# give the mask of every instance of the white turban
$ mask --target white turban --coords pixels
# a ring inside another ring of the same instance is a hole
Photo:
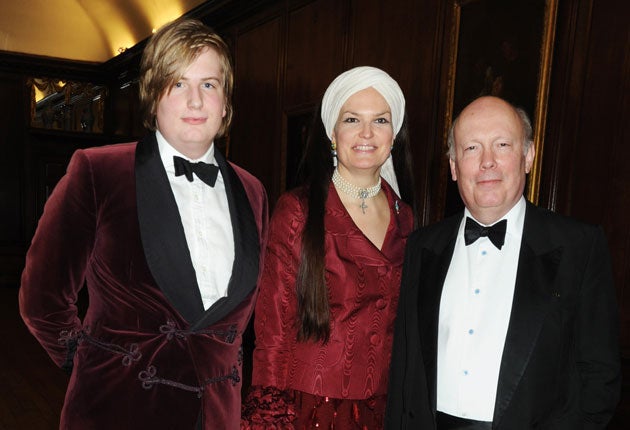
[[[352,95],[364,89],[371,87],[377,90],[383,96],[390,108],[394,138],[400,130],[404,119],[405,105],[404,95],[397,82],[384,71],[374,67],[366,66],[360,66],[349,70],[339,75],[328,87],[323,97],[321,109],[321,118],[328,137],[332,140],[332,133],[343,105]],[[391,157],[390,156],[381,169],[381,176],[393,187],[395,192],[399,195],[399,191]]]

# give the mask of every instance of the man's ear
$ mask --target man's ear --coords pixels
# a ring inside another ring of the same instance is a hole
[[[453,181],[457,181],[457,174],[456,163],[453,159],[449,157],[449,162],[451,174],[451,177]]]
[[[533,162],[535,157],[535,150],[533,142],[531,143],[529,147],[526,154],[525,155],[525,173],[528,174],[533,166]]]

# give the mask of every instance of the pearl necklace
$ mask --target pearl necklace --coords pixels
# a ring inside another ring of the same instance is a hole
[[[368,206],[365,204],[365,200],[377,196],[381,189],[381,180],[380,176],[376,185],[365,188],[361,188],[345,180],[340,174],[336,167],[332,177],[332,181],[336,188],[337,189],[350,196],[356,198],[361,199],[361,203],[359,206],[362,210],[363,214],[365,214],[365,210]]]

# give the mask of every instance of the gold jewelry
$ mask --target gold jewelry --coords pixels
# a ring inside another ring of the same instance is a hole
[[[365,214],[365,210],[368,206],[366,205],[365,200],[377,196],[381,189],[381,180],[380,175],[377,183],[373,186],[365,188],[358,187],[344,179],[340,174],[337,168],[335,168],[332,178],[332,182],[338,190],[352,197],[361,199],[361,203],[359,206],[361,209],[363,214]]]
[[[333,164],[335,168],[337,165],[337,158],[336,143],[334,139],[333,139],[331,143],[331,152],[333,160]]]

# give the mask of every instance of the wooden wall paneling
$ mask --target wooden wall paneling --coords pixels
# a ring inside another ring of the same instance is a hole
[[[28,219],[26,236],[30,238],[34,232],[38,220],[42,213],[44,205],[59,180],[65,174],[67,166],[73,153],[78,149],[82,149],[129,141],[129,136],[113,136],[96,133],[78,133],[53,130],[31,129],[26,134],[26,161],[29,174],[29,184],[28,197],[25,202],[28,207],[28,212],[33,214],[32,218]]]
[[[619,256],[619,280],[628,279],[630,255],[628,244],[630,240],[630,228],[627,221],[630,210],[630,170],[627,165],[630,158],[630,146],[628,118],[630,118],[630,28],[626,19],[611,3],[616,3],[621,7],[621,1],[614,0],[604,7],[598,2],[593,2],[590,40],[581,113],[578,131],[578,142],[572,202],[570,209],[573,214],[604,225],[609,233],[613,248]],[[630,336],[625,343],[630,352]],[[630,288],[620,283],[619,287]]]
[[[129,136],[140,137],[147,133],[142,124],[142,120],[140,112],[139,93],[139,86],[138,81],[134,79],[111,83],[107,102],[109,109],[107,109],[106,126],[109,133],[121,136]]]
[[[132,128],[132,115],[130,111],[130,108],[133,104],[129,87],[122,89],[118,87],[110,88],[110,116],[112,119],[111,126],[111,130],[114,134],[123,135],[129,135]]]
[[[318,0],[288,11],[287,30],[286,67],[283,94],[283,105],[285,109],[289,109],[306,104],[319,103],[329,83],[340,73],[345,69],[346,63],[347,28],[348,24],[347,1],[325,0]]]
[[[37,213],[42,214],[43,212],[44,206],[59,181],[65,174],[70,159],[66,156],[50,155],[46,155],[37,161],[38,166],[37,171],[39,175],[38,180],[38,185],[36,195],[36,205]]]
[[[624,0],[601,3],[591,0],[568,0],[559,2],[559,18],[557,22],[555,54],[553,62],[544,159],[542,169],[540,203],[556,211],[593,223],[602,224],[608,238],[620,311],[621,327],[622,369],[624,380],[621,403],[608,429],[627,428],[630,417],[630,301],[628,294],[630,287],[630,232],[627,223],[627,215],[630,209],[630,169],[626,166],[630,155],[629,136],[630,86],[630,38],[627,16],[618,12],[626,7]]]
[[[593,2],[591,14],[591,36],[589,41],[583,99],[575,150],[576,155],[572,186],[572,199],[569,208],[573,215],[603,225],[607,233],[612,254],[621,315],[621,340],[624,357],[630,360],[630,272],[630,227],[627,220],[630,209],[630,170],[627,165],[630,158],[630,127],[627,122],[630,115],[630,30],[627,18],[617,12],[622,6],[621,1],[613,0],[604,6],[599,2]]]
[[[27,92],[23,81],[19,76],[1,73],[0,78],[0,125],[0,178],[0,253],[2,257],[0,261],[0,286],[7,285],[13,286],[17,284],[23,263],[23,251],[27,241],[25,236],[23,202],[25,192],[23,180],[25,176],[23,134],[23,125],[27,116],[26,102]]]
[[[68,135],[68,133],[54,131],[50,132],[34,129],[24,132],[24,161],[27,174],[23,181],[25,191],[22,206],[24,213],[24,246],[21,252],[23,258],[34,233],[40,216],[41,216],[46,199],[60,178],[64,173],[73,147],[67,144],[61,136]],[[60,137],[59,141],[52,141],[48,139],[49,134],[55,137]],[[22,265],[19,269],[21,277],[24,260],[22,260]],[[18,282],[13,286],[17,286]]]
[[[630,38],[627,23],[619,12],[622,0],[615,0],[618,6],[590,1],[575,1],[560,2],[560,15],[564,19],[558,20],[557,37],[557,52],[553,64],[548,125],[541,189],[544,193],[541,203],[561,213],[574,216],[583,220],[603,225],[609,240],[622,320],[622,347],[630,360],[630,299],[628,295],[629,282],[630,236],[626,220],[630,205],[630,174],[625,162],[630,157],[628,142],[628,93],[629,58],[628,45]]]
[[[227,150],[229,158],[237,164],[246,169],[261,180],[269,193],[270,202],[276,200],[279,189],[278,167],[277,155],[280,151],[280,130],[281,117],[278,82],[282,29],[282,17],[275,17],[236,35],[234,42],[235,85],[233,99],[235,109],[229,142]]]
[[[21,238],[22,223],[21,200],[23,191],[18,180],[20,178],[23,167],[21,161],[23,148],[20,130],[14,126],[23,122],[21,116],[22,110],[18,108],[20,99],[26,96],[22,81],[14,76],[0,76],[0,98],[3,102],[0,106],[0,152],[2,156],[0,160],[0,202],[0,244],[14,244],[19,242]]]
[[[347,55],[348,31],[348,3],[328,0],[320,0],[311,2],[293,2],[287,10],[286,31],[286,46],[284,66],[284,79],[282,85],[282,146],[279,154],[280,168],[278,172],[281,192],[296,185],[295,180],[298,164],[303,152],[306,135],[326,88],[335,77],[344,70]]]
[[[444,12],[444,3],[431,0],[397,0],[390,2],[384,2],[377,0],[352,0],[353,33],[350,48],[352,65],[371,65],[382,68],[396,79],[405,94],[410,136],[414,160],[415,176],[420,221],[425,224],[438,217],[432,214],[435,198],[433,177],[444,157],[436,127],[439,105],[437,89],[440,83],[440,58],[442,47]]]
[[[565,208],[567,212],[598,223],[602,222],[615,196],[611,195],[612,190],[609,186],[618,174],[618,170],[611,167],[620,165],[621,157],[630,155],[628,143],[619,141],[621,128],[627,118],[620,108],[622,99],[629,96],[620,91],[623,80],[623,62],[618,59],[628,55],[628,50],[617,44],[621,41],[628,43],[628,27],[626,22],[623,27],[617,25],[620,15],[611,9],[598,8],[598,3],[594,1],[591,16],[589,41],[585,55],[584,84],[581,89],[582,99],[576,136],[572,150],[574,156],[570,187],[571,198]],[[618,209],[630,209],[630,201],[618,201]]]
[[[576,154],[572,147],[578,136],[579,114],[582,102],[582,90],[584,83],[587,46],[590,35],[590,17],[591,1],[568,0],[559,2],[557,26],[549,94],[547,126],[545,138],[544,160],[541,171],[539,205],[567,214],[571,198],[571,187],[573,158]]]
[[[401,86],[407,87],[417,76],[415,67],[419,51],[418,46],[419,30],[421,26],[422,12],[421,2],[410,0],[394,0],[390,2],[384,2],[377,0],[352,0],[352,17],[353,27],[351,45],[351,62],[353,66],[368,65],[382,68],[398,81]]]

